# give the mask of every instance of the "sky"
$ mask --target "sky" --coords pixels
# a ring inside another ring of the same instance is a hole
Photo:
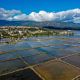
[[[80,8],[80,0],[0,0],[0,7],[2,8],[9,9],[9,10],[13,9],[22,10],[20,11],[24,12],[28,14],[34,11],[35,12],[40,12],[38,11],[42,10],[50,12],[57,11],[62,11],[76,8]]]
[[[50,20],[57,21],[66,21],[64,22],[69,21],[76,22],[80,22],[80,0],[0,0],[0,20],[26,20],[41,21],[52,21]]]

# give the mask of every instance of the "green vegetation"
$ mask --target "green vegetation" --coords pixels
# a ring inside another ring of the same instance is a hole
[[[21,38],[25,38],[26,37],[27,38],[32,37],[36,36],[34,37],[43,36],[51,36],[58,35],[56,36],[66,35],[71,36],[75,34],[71,31],[65,30],[55,30],[51,29],[53,30],[44,28],[32,27],[1,27],[0,30],[0,39],[6,38],[10,39],[10,41],[20,40]]]

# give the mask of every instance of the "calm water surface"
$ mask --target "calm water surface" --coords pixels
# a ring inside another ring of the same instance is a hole
[[[50,58],[61,57],[66,56],[70,54],[79,53],[80,51],[80,31],[74,31],[75,35],[74,33],[74,36],[52,36],[36,37],[28,38],[28,39],[26,38],[21,41],[16,43],[17,44],[0,44],[0,52],[4,52],[7,54],[1,54],[0,56],[0,60],[4,60],[13,58],[17,58],[18,56],[25,57],[24,60],[25,58],[29,59],[27,61],[30,63],[32,63],[33,60],[35,62],[36,60],[40,60],[38,61],[37,62],[49,59]],[[32,57],[35,56],[34,58]]]

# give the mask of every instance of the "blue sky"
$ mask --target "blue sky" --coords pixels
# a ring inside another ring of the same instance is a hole
[[[76,8],[80,8],[80,0],[0,0],[0,8],[3,8],[11,10],[12,9],[16,9],[20,10],[25,13],[28,14],[34,11],[35,12],[39,12],[40,10],[49,11],[47,12],[60,11],[67,10]]]
[[[80,23],[80,0],[0,0],[0,20],[24,20],[39,21],[58,21],[69,22]]]

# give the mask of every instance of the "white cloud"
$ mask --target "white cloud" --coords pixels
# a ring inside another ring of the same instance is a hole
[[[80,17],[77,17],[73,19],[73,22],[76,23],[80,23]]]
[[[55,13],[51,12],[42,11],[38,12],[40,13],[32,12],[28,15],[27,14],[27,18],[28,20],[39,21],[51,21],[56,19]]]
[[[13,17],[13,20],[28,20],[28,16],[25,14],[19,14],[21,15],[17,15]]]
[[[4,8],[0,8],[0,20],[12,20],[13,18],[13,16],[21,14],[21,11],[17,10],[12,9],[14,10],[5,10]]]
[[[4,8],[0,8],[0,20],[29,20],[33,21],[31,20],[36,21],[62,21],[67,22],[72,21],[70,22],[80,23],[80,9],[79,8],[70,10],[63,11],[57,12],[53,12],[39,11],[38,13],[34,12],[32,12],[28,15],[24,13],[20,12],[22,11],[16,10],[5,10]]]

